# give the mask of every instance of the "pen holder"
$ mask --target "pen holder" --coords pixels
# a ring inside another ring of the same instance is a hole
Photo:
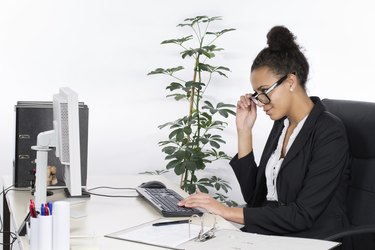
[[[39,219],[37,218],[31,217],[30,220],[29,236],[30,242],[30,249],[33,250],[38,250],[39,248],[38,244],[39,226]]]
[[[53,250],[69,250],[70,246],[70,206],[69,202],[63,201],[56,201],[53,205],[53,216],[52,214],[53,220]]]
[[[37,220],[39,220],[38,225],[39,223],[38,237],[37,235],[38,241],[38,249],[41,250],[51,250],[52,248],[52,216],[38,216]]]

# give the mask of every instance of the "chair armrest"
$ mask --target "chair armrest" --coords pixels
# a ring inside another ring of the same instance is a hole
[[[335,240],[349,236],[361,234],[374,233],[375,233],[375,225],[366,225],[362,226],[355,226],[347,228],[341,231],[331,235],[325,238],[325,240],[333,241]]]

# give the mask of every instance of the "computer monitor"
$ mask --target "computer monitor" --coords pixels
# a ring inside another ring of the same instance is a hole
[[[66,195],[69,197],[87,197],[87,194],[82,195],[81,172],[80,145],[79,126],[79,113],[78,94],[68,87],[60,88],[59,93],[53,96],[53,130],[43,132],[38,134],[37,139],[37,145],[32,147],[32,149],[37,150],[36,167],[35,196],[35,203],[38,207],[41,204],[46,202],[48,153],[54,147],[56,155],[64,167],[64,179],[66,186]]]

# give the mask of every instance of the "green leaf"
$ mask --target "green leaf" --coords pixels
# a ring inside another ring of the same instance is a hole
[[[180,45],[187,41],[191,40],[193,37],[194,36],[190,35],[185,37],[177,39],[172,39],[166,40],[161,42],[161,44],[169,44],[171,43]]]
[[[177,135],[181,129],[175,129],[177,130],[173,130],[169,135],[169,139],[171,139]]]
[[[176,158],[177,159],[181,161],[184,159],[185,155],[185,151],[180,149],[180,150],[177,151],[174,155]]]
[[[170,172],[168,170],[164,169],[160,170],[148,171],[141,172],[138,174],[142,174],[155,175],[161,175],[165,173]]]
[[[228,109],[224,109],[226,112],[232,115],[236,115],[236,112],[232,110]]]
[[[195,185],[191,184],[187,184],[185,187],[185,191],[189,193],[187,194],[191,194],[195,193],[196,187],[195,189]]]
[[[177,25],[178,27],[191,26],[191,27],[198,23],[199,24],[201,22],[205,22],[209,21],[209,18],[206,16],[197,16],[193,18],[186,18],[184,21],[186,22],[178,25]]]
[[[191,171],[195,171],[197,168],[197,166],[195,162],[193,161],[187,161],[186,164],[186,169],[190,170]]]
[[[176,158],[175,155],[168,155],[163,159],[167,160],[171,160]]]
[[[193,87],[198,88],[196,89],[201,90],[205,85],[205,83],[201,82],[199,82],[189,81],[185,83],[185,87],[188,89],[191,89]]]
[[[206,108],[210,109],[208,108],[214,108],[214,106],[210,103],[212,102],[206,101],[203,102],[206,104]]]
[[[222,116],[226,118],[228,118],[229,115],[227,114],[229,113],[224,110],[219,110],[219,114]]]
[[[170,85],[166,87],[167,91],[169,89],[171,91],[173,91],[177,89],[183,89],[183,85],[179,83],[175,82],[171,82],[173,83],[170,83]]]
[[[166,146],[168,147],[164,147],[162,150],[162,152],[163,152],[169,155],[175,152],[176,148],[177,147],[171,146]]]
[[[174,170],[174,172],[177,174],[175,175],[180,175],[184,173],[185,172],[185,168],[186,164],[183,162],[180,163],[175,165]]]
[[[190,57],[199,53],[198,52],[196,49],[190,49],[188,50],[183,51],[182,50],[181,55],[184,60],[188,55]]]
[[[184,130],[183,129],[179,129],[176,136],[176,141],[182,141],[184,137]]]
[[[202,138],[204,137],[200,138],[200,141],[204,144],[206,144],[210,141],[206,138]]]
[[[184,129],[184,133],[188,135],[189,135],[193,132],[192,131],[191,127],[185,127]]]
[[[186,95],[182,94],[171,94],[173,95],[168,95],[165,97],[175,97],[173,98],[177,101],[184,99],[188,98],[187,97]]]
[[[208,18],[208,21],[212,22],[213,21],[222,20],[222,17],[220,16],[213,16],[215,17]]]
[[[158,68],[148,73],[148,75],[161,74],[172,75],[176,72],[181,70],[184,69],[183,66],[178,66],[178,67],[163,69],[165,68]]]
[[[174,161],[171,161],[167,164],[166,169],[169,169],[174,168],[181,162],[177,160],[172,160]]]
[[[208,111],[210,111],[210,113],[214,115],[217,111],[217,109],[213,108],[212,108]]]
[[[229,29],[224,29],[220,31],[216,32],[208,32],[205,34],[214,35],[218,37],[224,34],[225,33],[236,30],[237,29],[231,28]]]
[[[220,144],[218,144],[218,143],[214,141],[210,141],[210,145],[218,149],[219,147],[220,149]]]
[[[203,185],[201,185],[197,184],[198,187],[201,192],[205,193],[209,193],[209,190]]]
[[[218,103],[216,107],[218,108],[222,108],[226,107],[231,108],[235,108],[236,106],[232,104],[226,104],[221,102],[219,103]]]
[[[212,120],[212,116],[205,112],[204,112],[200,114],[208,120],[211,121]]]

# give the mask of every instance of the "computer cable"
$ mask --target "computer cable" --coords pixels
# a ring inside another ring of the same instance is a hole
[[[4,239],[4,234],[8,233],[10,238],[10,242],[8,243],[1,242],[0,245],[5,246],[10,246],[10,249],[14,248],[13,247],[14,242],[17,240],[17,234],[13,232],[9,231],[3,231],[3,221],[0,215],[0,234],[3,234],[3,241]],[[12,185],[4,189],[0,192],[0,196],[2,195],[6,195],[7,192],[14,189],[10,189],[15,185]],[[5,205],[4,203],[3,206]]]
[[[103,189],[124,190],[132,190],[136,191],[136,189],[134,188],[129,188],[115,187],[103,186],[99,186],[87,190],[87,193],[92,195],[104,197],[115,198],[134,198],[141,197],[137,194],[138,195],[117,195],[103,194],[95,193],[91,192],[92,190]]]

